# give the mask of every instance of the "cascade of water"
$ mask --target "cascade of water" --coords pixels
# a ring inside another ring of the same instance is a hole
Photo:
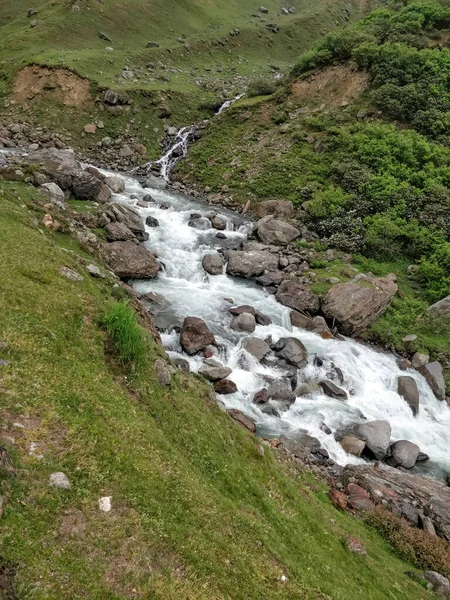
[[[155,280],[134,282],[136,289],[143,294],[154,291],[165,299],[155,312],[165,347],[171,356],[188,359],[192,371],[197,372],[204,359],[199,356],[189,357],[183,354],[179,342],[179,335],[174,328],[181,325],[186,315],[203,318],[217,339],[216,358],[233,370],[230,379],[237,384],[237,393],[220,397],[228,408],[237,408],[252,417],[257,424],[259,433],[275,436],[301,427],[317,438],[333,459],[342,464],[361,460],[345,453],[334,437],[324,432],[323,422],[334,432],[358,422],[379,419],[388,420],[392,427],[392,440],[406,439],[415,443],[432,458],[426,468],[437,476],[450,470],[448,443],[450,427],[450,409],[445,402],[438,401],[422,376],[413,369],[407,372],[417,383],[420,394],[420,412],[416,418],[407,404],[397,393],[397,378],[406,373],[400,370],[393,355],[376,351],[349,339],[344,341],[323,339],[318,335],[291,326],[288,310],[252,281],[233,278],[224,274],[209,277],[202,268],[202,260],[205,254],[237,246],[246,239],[252,225],[236,213],[220,209],[220,215],[227,223],[225,240],[217,238],[217,230],[211,229],[200,231],[189,226],[192,212],[207,215],[212,209],[206,204],[169,191],[151,190],[155,201],[146,208],[138,208],[144,220],[150,215],[158,219],[159,227],[148,229],[150,237],[146,245],[156,252],[164,268]],[[267,380],[284,381],[287,377],[287,370],[274,359],[259,362],[244,350],[243,341],[249,334],[238,333],[230,329],[229,299],[236,305],[248,304],[270,317],[273,323],[268,326],[258,326],[251,336],[275,342],[283,337],[295,337],[304,343],[309,353],[309,364],[297,373],[299,383],[308,382],[312,390],[305,396],[298,396],[293,404],[285,410],[278,404],[279,417],[266,414],[252,400],[255,392],[267,386]],[[329,377],[334,365],[342,371],[343,382],[338,384],[348,392],[348,401],[335,400],[325,395],[316,382]],[[126,178],[126,193],[113,199],[133,205],[137,202],[129,198],[132,193],[141,198],[147,193],[134,178]],[[160,208],[162,202],[171,204],[169,210]],[[314,361],[314,355],[320,356],[324,363]]]
[[[147,163],[146,168],[148,169],[155,165],[159,165],[160,176],[167,180],[169,179],[170,173],[177,162],[182,158],[186,157],[188,151],[190,138],[193,138],[193,135],[198,125],[195,124],[190,127],[182,127],[176,134],[175,141],[161,158],[154,162]],[[234,98],[224,102],[215,115],[219,115],[225,110],[245,95],[241,93]]]

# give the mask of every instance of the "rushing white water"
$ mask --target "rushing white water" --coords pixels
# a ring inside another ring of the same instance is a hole
[[[251,281],[229,277],[225,274],[214,276],[207,275],[202,268],[202,256],[221,247],[233,247],[246,240],[250,225],[237,214],[224,210],[219,213],[227,221],[226,240],[217,239],[217,230],[200,231],[188,226],[191,213],[209,214],[212,209],[205,204],[171,192],[150,190],[156,201],[147,208],[139,208],[143,219],[150,215],[159,219],[159,228],[148,228],[149,240],[146,247],[156,252],[164,268],[155,280],[134,282],[136,289],[143,294],[153,292],[163,296],[163,304],[155,308],[157,322],[163,329],[162,340],[171,357],[181,356],[189,361],[192,371],[197,372],[203,361],[201,356],[188,357],[182,353],[179,343],[179,335],[172,326],[180,326],[186,315],[203,318],[215,335],[218,345],[215,351],[216,358],[233,370],[229,378],[237,384],[238,392],[220,398],[227,407],[239,409],[256,420],[259,434],[275,436],[301,427],[319,439],[332,458],[341,464],[362,462],[357,458],[346,454],[334,438],[320,430],[323,422],[333,431],[362,420],[387,419],[392,427],[392,440],[406,439],[416,443],[432,459],[423,469],[437,476],[450,471],[449,441],[450,429],[450,407],[436,399],[423,377],[414,370],[407,372],[416,380],[420,393],[420,414],[415,418],[406,403],[397,393],[397,377],[405,372],[399,369],[394,356],[380,352],[352,341],[325,340],[315,334],[291,327],[288,309]],[[285,377],[285,372],[273,362],[260,363],[242,349],[242,340],[247,334],[240,334],[230,330],[229,298],[235,305],[250,304],[273,320],[270,326],[258,326],[252,336],[266,339],[269,335],[274,342],[283,337],[295,337],[302,341],[309,351],[309,365],[298,373],[298,381],[313,383],[328,376],[333,364],[342,370],[344,377],[343,387],[350,395],[345,403],[328,397],[315,386],[312,395],[297,398],[294,404],[279,418],[265,414],[251,401],[254,393],[267,385],[267,377],[277,380]],[[135,205],[136,201],[129,198],[132,193],[141,198],[147,193],[134,179],[126,178],[126,195],[115,196],[114,200]],[[325,361],[321,367],[314,365],[315,354]],[[160,202],[171,203],[171,209],[162,210]]]
[[[193,137],[194,133],[198,126],[193,124],[191,127],[184,127],[178,130],[175,137],[175,141],[161,158],[154,162],[148,163],[145,167],[150,168],[158,164],[160,176],[167,180],[168,180],[172,169],[179,160],[187,156],[189,145],[189,139]],[[215,115],[219,115],[237,101],[245,95],[242,92],[235,97],[224,102]],[[204,121],[206,124],[207,120]]]

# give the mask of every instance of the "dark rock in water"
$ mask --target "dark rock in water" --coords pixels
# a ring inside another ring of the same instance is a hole
[[[219,239],[220,239],[224,240],[228,238],[227,237],[224,233],[220,232],[215,236]]]
[[[301,430],[295,430],[290,432],[286,434],[286,437],[294,440],[310,450],[310,452],[315,452],[319,451],[321,446],[320,441],[316,438],[311,436],[306,432],[300,429]]]
[[[209,219],[205,217],[198,217],[200,218],[195,218],[190,220],[188,223],[189,227],[191,227],[195,229],[205,231],[211,229],[211,223]]]
[[[340,388],[335,384],[331,381],[327,380],[319,381],[319,385],[322,389],[325,395],[329,396],[333,398],[341,400],[342,399],[347,399],[348,396],[346,391]]]
[[[211,275],[218,275],[222,274],[223,270],[223,264],[222,257],[217,253],[215,254],[208,254],[203,257],[202,264],[203,267],[206,272]]]
[[[222,231],[226,229],[226,225],[227,225],[226,221],[220,217],[216,216],[212,216],[210,219],[211,224],[214,229]]]
[[[257,324],[261,325],[262,326],[267,326],[271,324],[272,323],[271,319],[267,316],[259,312],[256,312],[255,317]]]
[[[406,440],[395,441],[389,448],[386,461],[390,466],[395,467],[399,466],[408,469],[413,468],[420,453],[420,448],[415,444]]]
[[[156,202],[154,198],[149,194],[145,194],[142,201],[150,203],[154,203]]]
[[[346,453],[359,457],[364,450],[365,446],[365,442],[356,437],[352,435],[347,435],[339,442]]]
[[[232,394],[238,391],[237,385],[232,381],[228,379],[222,379],[214,383],[214,388],[216,393],[224,395]]]
[[[268,402],[269,398],[269,394],[267,389],[265,388],[264,388],[255,393],[253,397],[252,402],[256,404],[264,404]]]
[[[321,367],[323,366],[324,362],[324,360],[320,357],[316,355],[314,357],[314,366]]]
[[[159,222],[156,218],[151,216],[147,216],[146,221],[146,225],[150,227],[155,228],[159,226]]]
[[[248,337],[243,340],[242,344],[242,348],[258,360],[261,361],[271,350],[270,346],[263,340],[259,338],[253,337]]]
[[[124,241],[132,241],[137,239],[134,233],[127,227],[122,223],[114,222],[106,225],[105,229],[106,238],[109,242]]]
[[[445,383],[442,366],[439,362],[435,361],[436,362],[429,363],[421,367],[419,371],[426,380],[435,395],[439,400],[444,401],[446,396]]]
[[[403,397],[410,407],[415,417],[419,413],[419,393],[416,382],[413,377],[409,376],[400,376],[398,379],[398,394]]]
[[[330,435],[332,434],[332,430],[325,424],[327,423],[322,422],[320,425],[320,430],[324,432],[326,435]]]
[[[391,431],[391,427],[388,421],[380,420],[376,420],[367,423],[359,424],[354,427],[354,435],[358,438],[365,442],[367,450],[378,460],[384,459],[387,453],[390,442]]]
[[[431,458],[426,453],[422,452],[420,452],[417,458],[416,462],[425,462],[429,460]]]
[[[229,312],[234,315],[239,315],[243,313],[249,313],[253,315],[257,314],[255,310],[252,306],[248,305],[240,305],[242,306],[233,307],[229,308]]]
[[[211,344],[215,344],[215,337],[202,319],[195,317],[186,317],[183,324],[180,336],[180,342],[183,349],[187,354],[192,355],[202,350]]]
[[[292,390],[290,383],[287,381],[278,381],[270,384],[267,391],[271,400],[287,402],[289,405],[295,402],[296,397]]]
[[[109,258],[109,264],[116,275],[122,279],[145,279],[154,278],[157,274],[159,270],[159,263],[153,254],[143,246],[130,241],[118,242],[110,243],[106,248]]]
[[[236,331],[241,332],[245,332],[252,333],[255,331],[256,325],[255,317],[250,313],[244,312],[233,318],[232,323],[231,321],[230,327]]]
[[[269,416],[273,416],[277,418],[280,418],[280,412],[272,406],[270,405],[266,405],[261,408],[261,412]]]
[[[227,274],[232,275],[250,278],[259,276],[267,270],[273,270],[277,268],[278,264],[278,256],[275,255],[269,252],[261,251],[237,251],[233,250],[228,252]]]
[[[297,282],[289,280],[286,280],[282,282],[277,291],[276,298],[280,303],[293,309],[300,312],[316,313],[319,309],[320,303],[319,297],[308,288]]]
[[[274,346],[274,350],[279,357],[287,361],[289,364],[299,368],[306,366],[307,362],[307,351],[304,345],[297,338],[283,338]]]
[[[73,175],[72,182],[72,192],[76,199],[81,200],[89,200],[93,201],[96,200],[102,188],[103,184],[101,180],[86,171],[81,171]]]
[[[256,425],[254,421],[250,418],[245,415],[240,411],[236,409],[231,409],[227,411],[230,416],[246,429],[252,433],[256,433]]]
[[[272,286],[278,286],[283,280],[285,276],[282,271],[270,271],[262,275],[256,279],[257,283],[265,287]]]
[[[232,369],[226,367],[220,363],[213,360],[214,359],[209,359],[210,362],[206,361],[204,365],[199,369],[198,373],[210,381],[215,382],[221,380],[223,380],[227,377],[232,373]]]

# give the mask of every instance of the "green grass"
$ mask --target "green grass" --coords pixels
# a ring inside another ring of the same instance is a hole
[[[137,322],[135,311],[124,302],[116,302],[110,305],[101,320],[101,324],[107,332],[114,346],[115,354],[122,365],[126,367],[138,367],[142,365],[146,358],[148,350],[148,345],[140,327]]]
[[[1,493],[4,503],[0,542],[1,559],[16,564],[16,596],[41,600],[151,598],[164,600],[333,599],[405,600],[433,598],[431,594],[403,574],[411,567],[397,559],[388,545],[378,535],[353,518],[335,510],[328,501],[325,487],[266,449],[263,457],[258,450],[258,440],[238,427],[210,398],[210,388],[200,378],[179,372],[168,389],[157,385],[151,364],[163,351],[147,336],[147,357],[130,378],[114,360],[105,360],[106,335],[97,324],[111,309],[111,289],[106,281],[90,279],[83,267],[83,256],[64,235],[46,231],[40,224],[43,214],[33,209],[31,188],[18,184],[4,186],[0,201],[0,311],[0,339],[9,345],[1,356],[12,362],[0,372],[1,440],[12,456],[17,476],[1,475]],[[50,472],[65,471],[73,487],[67,492],[47,487]],[[358,537],[367,548],[367,558],[350,554],[344,545],[349,534]],[[112,496],[113,511],[106,516],[97,509],[97,499],[104,495]],[[82,282],[69,281],[58,272],[65,265],[85,276]]]

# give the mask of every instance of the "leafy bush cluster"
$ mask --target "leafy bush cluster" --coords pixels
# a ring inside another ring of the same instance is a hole
[[[450,7],[444,6],[433,0],[408,3],[399,10],[382,9],[374,12],[354,28],[328,35],[309,52],[302,57],[291,74],[296,77],[311,69],[346,60],[352,60],[358,68],[366,70],[370,73],[374,85],[373,100],[384,112],[394,118],[412,124],[418,131],[435,138],[448,137],[450,130],[450,51],[439,44],[430,40],[430,34],[450,28]]]
[[[392,544],[401,558],[422,569],[436,571],[447,577],[450,577],[450,544],[444,540],[430,535],[421,530],[411,526],[403,519],[384,509],[380,509],[366,517],[366,521],[372,526],[386,539]]]

